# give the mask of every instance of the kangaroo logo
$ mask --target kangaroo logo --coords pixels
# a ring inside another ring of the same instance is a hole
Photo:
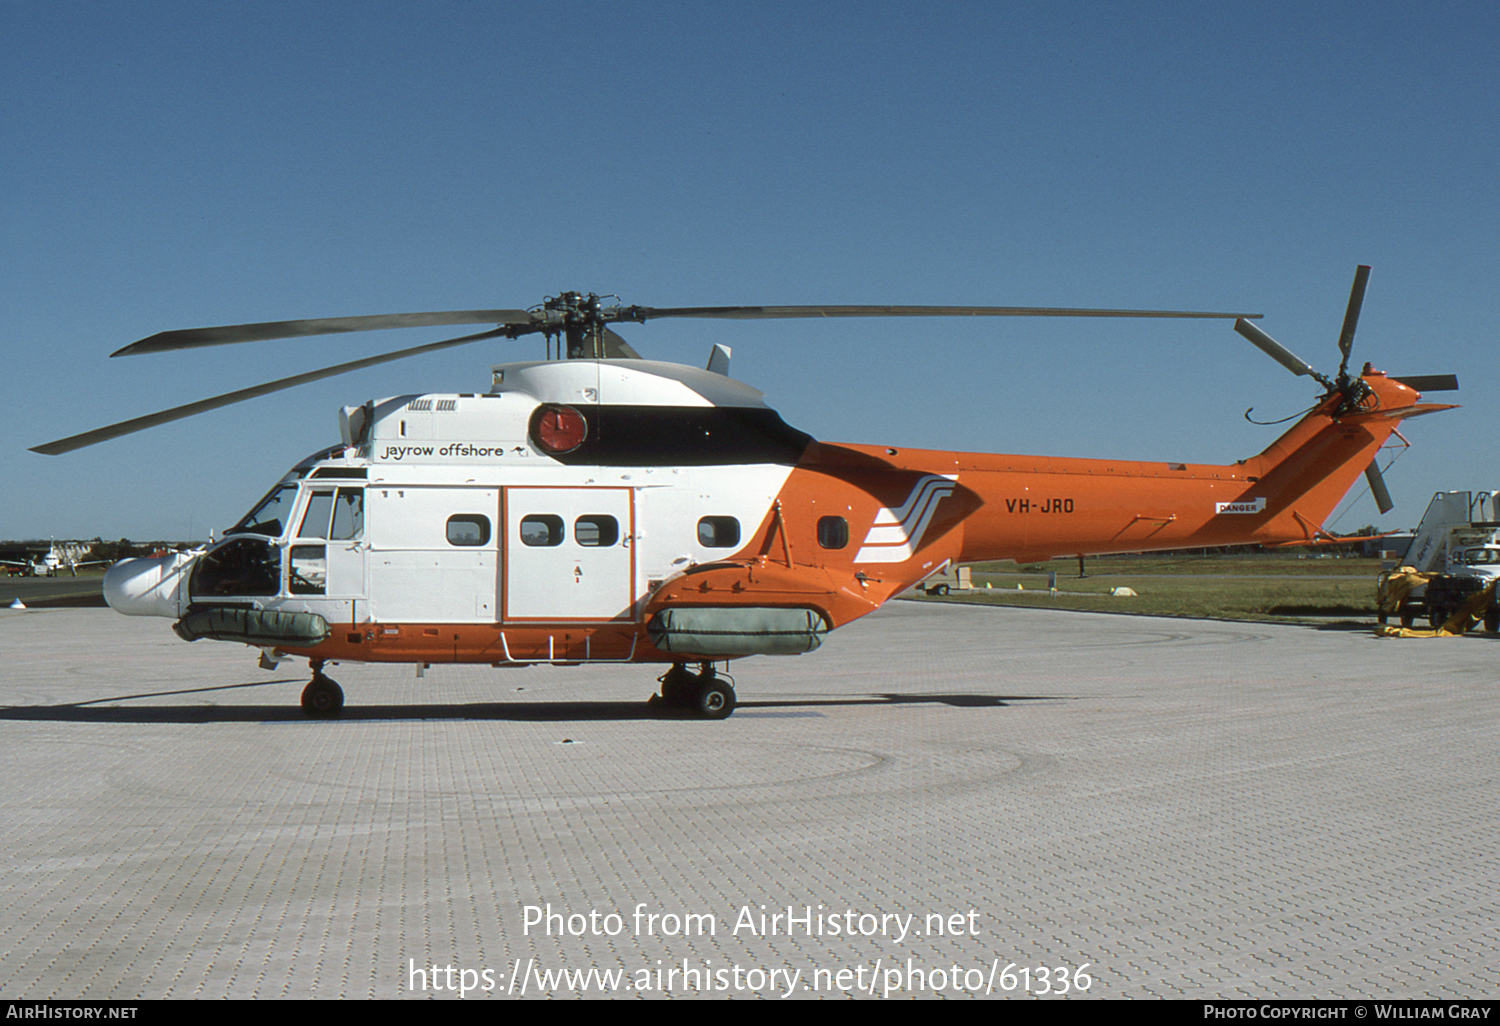
[[[956,475],[925,475],[920,478],[904,503],[896,509],[881,508],[855,558],[854,563],[895,563],[907,561],[918,547],[940,501],[954,492]]]

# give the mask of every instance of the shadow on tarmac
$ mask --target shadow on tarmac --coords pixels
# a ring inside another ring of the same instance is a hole
[[[302,677],[270,681],[116,696],[60,705],[18,706],[0,708],[0,721],[32,721],[97,723],[336,722],[359,721],[450,719],[535,722],[635,720],[696,720],[701,719],[689,710],[639,702],[543,701],[464,703],[428,703],[405,705],[346,705],[336,718],[321,721],[306,716],[298,704],[130,706],[105,705],[149,698],[202,695],[212,692],[302,682]],[[866,697],[738,702],[735,709],[750,714],[817,716],[819,707],[941,704],[957,708],[1003,708],[1016,702],[1060,700],[1060,696],[1031,696],[966,694],[884,693]]]

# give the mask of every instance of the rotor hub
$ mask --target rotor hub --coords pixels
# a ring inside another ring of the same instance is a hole
[[[570,359],[597,359],[605,356],[604,335],[605,325],[616,318],[617,309],[606,309],[597,294],[566,291],[554,297],[546,298],[540,309],[542,331],[549,339],[560,336],[565,340],[565,348],[559,353]]]

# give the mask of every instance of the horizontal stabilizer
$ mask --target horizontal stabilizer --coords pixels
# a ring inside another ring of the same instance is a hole
[[[1456,375],[1452,374],[1434,375],[1392,376],[1396,380],[1418,392],[1423,393],[1438,391],[1456,391],[1460,389]]]
[[[1456,404],[1418,404],[1408,407],[1389,409],[1379,409],[1342,415],[1339,419],[1344,422],[1359,422],[1365,420],[1398,420],[1458,408]]]

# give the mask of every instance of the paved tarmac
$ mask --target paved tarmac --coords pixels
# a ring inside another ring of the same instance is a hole
[[[497,668],[342,665],[332,669],[350,703],[339,721],[305,720],[296,706],[306,667],[261,671],[243,646],[178,642],[165,620],[125,618],[103,609],[0,610],[0,799],[3,833],[0,999],[46,999],[575,996],[1016,996],[1048,990],[1108,998],[1480,998],[1500,993],[1500,857],[1496,844],[1499,641],[1491,635],[1449,640],[1378,640],[1369,631],[900,603],[832,635],[817,654],[736,662],[741,708],[723,723],[682,718],[646,708],[651,667]]]
[[[17,600],[29,608],[63,606],[106,606],[102,589],[103,575],[102,571],[85,571],[77,576],[64,572],[55,577],[14,576],[0,579],[0,607],[8,606]]]

